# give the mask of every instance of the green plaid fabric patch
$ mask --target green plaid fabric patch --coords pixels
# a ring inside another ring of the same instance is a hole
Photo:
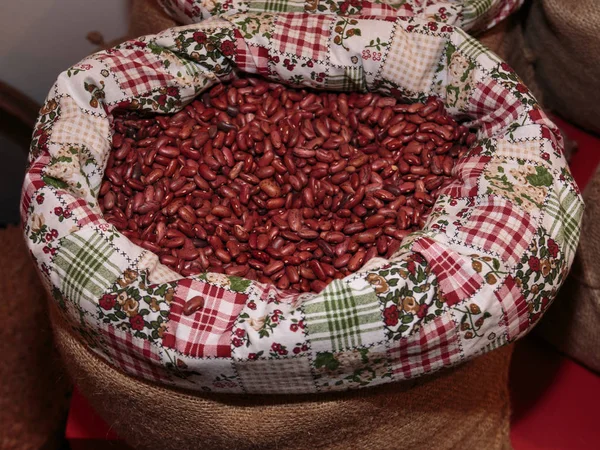
[[[327,78],[327,88],[336,91],[358,91],[362,92],[366,91],[367,85],[362,65],[361,67],[345,67],[343,75],[332,75]]]
[[[54,260],[55,270],[61,281],[61,291],[69,299],[79,304],[83,299],[95,303],[100,297],[119,277],[122,272],[111,260],[115,252],[100,233],[94,233],[87,239],[77,234],[72,234],[64,238],[61,242],[61,246]]]
[[[477,18],[484,15],[492,6],[493,0],[464,0],[464,8],[463,15],[466,19]]]
[[[305,8],[305,0],[250,0],[248,6],[250,12],[278,12],[282,13],[287,12],[304,12]]]
[[[352,289],[347,283],[341,280],[337,280],[332,283],[317,297],[305,303],[304,308],[308,338],[314,351],[338,351],[356,347],[366,343],[375,342],[384,338],[383,331],[383,324],[379,300],[372,288],[368,287],[363,290]]]
[[[458,47],[458,51],[462,54],[471,59],[476,60],[482,53],[487,53],[490,58],[497,63],[501,62],[500,58],[499,58],[488,49],[480,42],[478,40],[471,37],[466,33],[460,29],[456,29],[457,33],[463,35],[465,39]]]
[[[564,250],[567,261],[571,261],[574,256],[579,239],[580,231],[579,227],[582,219],[583,211],[583,205],[577,195],[567,187],[563,186],[559,191],[553,190],[544,211],[545,215],[544,220],[544,226],[550,235],[560,243]]]

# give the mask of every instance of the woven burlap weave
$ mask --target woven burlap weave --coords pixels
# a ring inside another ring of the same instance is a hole
[[[294,396],[201,396],[159,386],[128,377],[108,365],[90,352],[70,332],[53,306],[52,317],[57,343],[68,368],[78,387],[109,425],[133,447],[141,449],[270,449],[274,448],[303,449],[325,448],[330,449],[425,449],[478,448],[491,450],[509,448],[509,420],[508,371],[512,346],[500,349],[457,368],[412,382],[398,383],[356,392],[334,395]]]
[[[5,450],[49,450],[61,448],[70,392],[69,381],[59,361],[59,356],[54,348],[45,298],[46,294],[37,276],[34,265],[30,259],[20,228],[12,226],[0,230],[0,290],[2,297],[0,304],[0,315],[2,322],[0,329],[0,350],[2,357],[0,368],[0,449]]]
[[[133,0],[132,3],[129,30],[128,36],[134,37],[157,33],[168,28],[180,25],[166,13],[158,3],[157,0]]]

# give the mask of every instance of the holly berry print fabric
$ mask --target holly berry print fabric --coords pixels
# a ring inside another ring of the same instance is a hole
[[[22,197],[22,216],[28,247],[46,286],[70,325],[92,351],[126,373],[147,380],[204,392],[273,394],[310,393],[360,388],[411,378],[457,364],[525,335],[548,307],[569,270],[578,241],[583,203],[563,157],[561,135],[511,69],[456,25],[485,28],[518,6],[516,1],[411,2],[393,6],[366,2],[163,2],[176,14],[178,5],[192,8],[193,17],[204,18],[204,9],[214,15],[205,20],[130,41],[87,58],[61,74],[45,102],[36,125]],[[293,86],[335,90],[371,90],[412,102],[438,96],[454,117],[477,129],[478,139],[455,168],[456,179],[439,197],[424,229],[408,236],[393,259],[374,258],[361,271],[332,284],[319,294],[293,294],[237,277],[211,273],[184,278],[159,263],[156,255],[133,244],[104,220],[96,201],[110,148],[112,112],[119,107],[162,114],[177,112],[208,87],[236,76],[237,71],[255,73]],[[182,314],[184,303],[200,295],[205,304],[190,316]]]

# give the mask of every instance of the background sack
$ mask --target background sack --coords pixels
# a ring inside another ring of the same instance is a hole
[[[596,133],[600,132],[600,105],[595,94],[600,88],[600,11],[597,0],[533,0],[530,8],[513,19],[521,21],[511,28],[508,41],[511,49],[520,49],[507,55],[508,62],[512,65],[539,100],[548,108],[577,125]]]
[[[600,252],[600,167],[584,193],[584,200],[586,204],[583,220],[582,234],[572,271],[555,302],[541,321],[536,332],[542,336],[557,348],[596,372],[600,372],[600,271],[598,271],[598,256]]]
[[[157,33],[163,30],[180,25],[179,23],[169,16],[159,4],[157,0],[133,0],[132,3],[129,29],[128,36],[133,38],[134,37]]]
[[[513,346],[504,347],[454,369],[417,380],[335,395],[287,396],[243,396],[239,395],[211,396],[167,388],[129,377],[114,369],[92,353],[72,334],[53,305],[52,319],[57,344],[78,387],[99,413],[119,435],[135,448],[177,450],[204,448],[213,450],[285,448],[290,450],[315,448],[340,449],[390,449],[399,448],[422,449],[479,448],[489,450],[510,448],[509,433],[510,410],[508,388],[508,369]]]
[[[67,416],[70,393],[69,381],[54,345],[46,301],[46,293],[39,280],[22,237],[21,227],[11,227],[0,229],[0,291],[3,295],[0,304],[0,315],[2,322],[0,329],[0,351],[2,358],[0,369],[0,449],[39,449],[50,450],[62,448],[64,444],[64,422]]]

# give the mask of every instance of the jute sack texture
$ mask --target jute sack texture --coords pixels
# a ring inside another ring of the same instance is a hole
[[[18,227],[10,226],[0,230],[0,291],[2,295],[0,302],[0,315],[2,319],[0,330],[0,350],[2,357],[0,368],[0,450],[50,450],[63,448],[64,423],[68,411],[70,384],[53,343],[46,302],[46,293],[39,280],[22,237],[22,230]]]
[[[553,305],[540,322],[536,331],[557,348],[596,372],[600,372],[600,272],[598,268],[598,256],[600,252],[600,167],[584,192],[584,200],[586,204],[583,220],[582,234],[572,270]]]
[[[128,37],[134,37],[159,33],[160,31],[180,25],[174,19],[170,17],[158,3],[157,0],[133,0],[132,2]]]
[[[58,347],[77,386],[109,425],[134,448],[176,450],[203,448],[214,450],[223,449],[316,449],[451,449],[458,448],[509,449],[509,418],[508,369],[513,346],[504,347],[456,368],[416,380],[336,395],[288,396],[242,396],[238,395],[204,396],[159,386],[124,375],[90,352],[69,330],[52,304],[52,321]]]
[[[600,8],[597,0],[534,0],[521,25],[523,31],[517,28],[512,37],[512,47],[522,49],[514,55],[508,54],[508,61],[525,81],[527,85],[544,105],[575,124],[594,132],[600,133],[600,103],[596,94],[600,88]]]

